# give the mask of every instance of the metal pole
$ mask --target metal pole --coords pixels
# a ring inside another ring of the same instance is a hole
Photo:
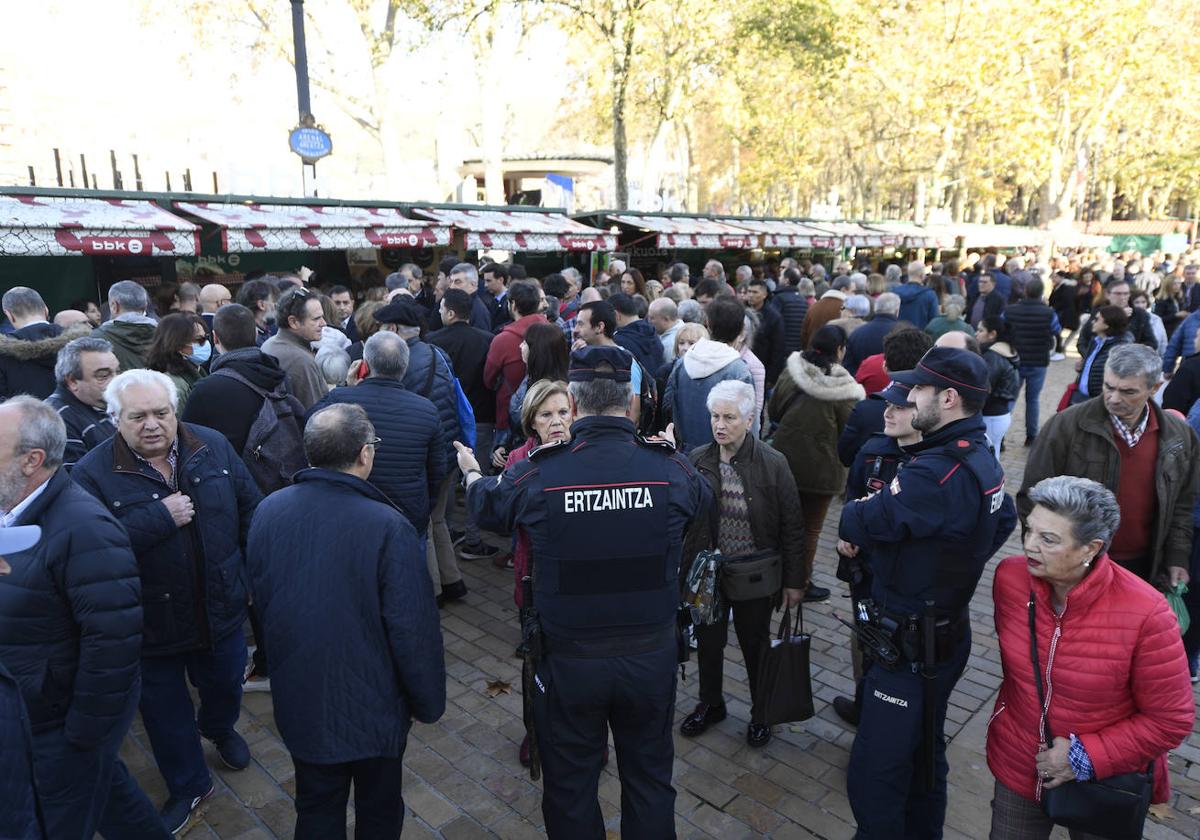
[[[88,175],[85,156],[82,152],[80,156],[82,175],[82,179],[84,190],[88,187],[89,180]]]
[[[56,175],[57,177],[57,183],[59,187],[64,186],[63,181],[60,151],[57,147],[53,149],[54,154]]]
[[[296,78],[299,116],[300,122],[304,123],[306,117],[311,117],[311,110],[304,24],[304,17],[303,0],[291,0],[294,47],[294,63]]]
[[[35,171],[33,165],[28,165],[28,171],[30,186],[36,186],[36,180]]]
[[[118,190],[122,189],[122,180],[117,167],[117,163],[115,151],[110,149],[110,160],[112,173],[113,185],[114,190]]]
[[[143,182],[137,154],[133,154],[132,158],[134,166],[135,182],[136,189],[139,191],[143,191]]]

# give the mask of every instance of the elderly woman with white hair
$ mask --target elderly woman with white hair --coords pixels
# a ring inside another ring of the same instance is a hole
[[[1194,702],[1178,623],[1166,601],[1153,587],[1113,561],[1108,552],[1122,518],[1115,494],[1096,481],[1073,476],[1043,478],[1027,492],[1032,507],[1024,519],[1024,555],[1008,557],[998,565],[993,585],[994,615],[1000,646],[1003,679],[987,737],[987,761],[996,780],[990,838],[994,840],[1045,840],[1057,822],[1045,809],[1047,797],[1082,795],[1082,790],[1057,790],[1076,783],[1151,770],[1152,802],[1167,802],[1170,794],[1166,753],[1180,744],[1193,729]],[[1114,825],[1111,818],[1103,825],[1064,821],[1073,839],[1100,836],[1141,836],[1140,827]]]
[[[694,521],[685,538],[684,557],[690,560],[701,550],[718,548],[727,561],[721,583],[732,604],[733,621],[745,663],[752,701],[746,737],[751,747],[762,747],[771,739],[771,729],[759,718],[756,678],[759,658],[769,643],[771,611],[782,599],[790,607],[799,604],[803,596],[803,556],[804,534],[796,486],[786,458],[751,435],[755,409],[755,390],[745,382],[727,381],[714,386],[707,397],[714,442],[696,448],[688,457],[715,492],[714,508]],[[722,690],[724,651],[728,634],[728,614],[713,624],[697,627],[700,702],[681,724],[681,734],[695,737],[727,716]],[[749,564],[765,567],[754,584],[737,572],[750,569]]]

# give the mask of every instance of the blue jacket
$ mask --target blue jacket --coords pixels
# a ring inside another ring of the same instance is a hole
[[[431,724],[444,714],[446,678],[440,624],[424,553],[415,530],[375,487],[351,475],[319,468],[298,472],[293,485],[271,494],[259,507],[249,534],[247,556],[255,603],[262,622],[271,659],[271,675],[275,720],[289,752],[302,761],[322,764],[347,762],[366,758],[402,756],[412,717]]]
[[[919,443],[904,450],[913,457],[887,488],[864,500],[846,502],[841,515],[839,537],[867,551],[874,576],[872,594],[879,607],[895,615],[922,614],[925,600],[933,600],[940,616],[957,617],[965,612],[987,561],[1014,530],[1017,521],[1013,499],[1004,492],[1004,472],[988,448],[983,420],[976,415],[952,422],[931,433]]]
[[[713,441],[709,413],[706,402],[709,391],[721,381],[736,380],[753,385],[749,369],[738,353],[726,345],[702,338],[682,359],[677,360],[669,377],[663,404],[671,407],[671,413],[680,450],[685,452]],[[755,431],[758,425],[756,418]]]
[[[1193,312],[1174,331],[1163,354],[1163,370],[1165,374],[1173,374],[1177,359],[1191,356],[1195,351],[1195,341],[1197,333],[1200,329],[1200,312]]]
[[[794,352],[803,350],[801,338],[803,329],[803,323],[809,307],[807,299],[799,294],[798,289],[792,286],[779,285],[768,302],[780,313],[783,325],[785,358]]]
[[[139,673],[142,638],[141,584],[129,538],[114,518],[96,499],[74,484],[64,468],[52,475],[39,495],[17,520],[20,525],[40,525],[43,537],[36,546],[6,558],[13,571],[0,579],[0,658],[19,682],[35,732],[62,728],[68,741],[83,750],[92,749],[112,734],[140,693]]]
[[[457,455],[453,445],[455,440],[462,440],[462,432],[458,418],[458,401],[454,382],[455,376],[452,365],[446,355],[432,345],[414,338],[407,341],[410,351],[410,362],[402,384],[405,389],[432,401],[438,415],[447,468],[455,468]],[[431,381],[430,364],[437,364]]]
[[[875,395],[869,395],[864,399],[859,401],[852,410],[846,424],[838,438],[838,458],[844,466],[851,467],[857,455],[872,436],[883,432],[884,424],[883,414],[886,407],[886,401]]]
[[[932,289],[923,285],[909,282],[896,284],[890,290],[899,296],[901,301],[899,312],[899,318],[909,322],[921,330],[934,318],[939,314],[939,302],[936,292]]]
[[[652,374],[663,364],[663,347],[661,341],[651,325],[643,319],[638,319],[615,331],[613,339],[617,344],[630,352],[641,363],[643,368]]]
[[[430,513],[430,504],[447,473],[446,453],[437,408],[427,399],[408,391],[400,381],[372,376],[355,386],[337,387],[310,409],[309,415],[329,405],[340,403],[356,404],[364,408],[381,441],[376,448],[373,468],[368,480],[402,511],[419,534],[423,535],[427,529]]]
[[[0,663],[0,771],[0,836],[9,840],[43,840],[44,835],[38,806],[34,770],[32,740],[29,721],[17,682]]]
[[[883,338],[902,322],[894,315],[876,315],[856,329],[848,338],[842,365],[847,371],[854,375],[862,361],[869,357],[883,352]]]
[[[240,628],[245,618],[247,598],[243,551],[251,517],[262,495],[238,454],[223,435],[208,428],[179,422],[178,487],[191,498],[196,513],[190,525],[178,528],[161,500],[174,492],[155,470],[135,456],[119,433],[90,451],[74,468],[70,477],[95,496],[112,512],[127,532],[140,569],[144,618],[143,656],[169,655],[211,649],[213,643]]]

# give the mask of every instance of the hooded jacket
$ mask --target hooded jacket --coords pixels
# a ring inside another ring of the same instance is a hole
[[[614,331],[613,339],[617,344],[630,352],[641,363],[644,370],[653,373],[663,364],[663,349],[661,340],[650,324],[645,319],[638,319]]]
[[[156,322],[147,316],[135,313],[119,315],[117,319],[106,322],[94,331],[93,336],[109,341],[120,364],[120,370],[124,371],[146,367],[146,358],[156,330]]]
[[[677,361],[668,379],[664,403],[671,406],[676,435],[680,451],[687,451],[713,441],[710,420],[706,402],[709,391],[721,381],[736,380],[754,386],[748,366],[737,351],[728,345],[703,337],[688,352],[681,361]]]
[[[900,298],[899,319],[910,322],[919,329],[924,329],[929,322],[938,316],[939,304],[937,294],[933,289],[916,283],[907,282],[895,285],[890,290]]]
[[[1008,557],[998,565],[993,584],[994,613],[1004,677],[988,729],[987,762],[996,779],[1026,799],[1038,798],[1038,780],[1034,759],[1040,740],[1040,704],[1032,664],[1028,602],[1033,593],[1039,665],[1048,702],[1048,724],[1052,737],[1079,737],[1099,778],[1138,771],[1153,762],[1153,802],[1167,802],[1170,792],[1166,753],[1181,744],[1192,730],[1195,708],[1178,624],[1162,595],[1102,553],[1083,580],[1070,591],[1061,615],[1052,610],[1050,585],[1028,574],[1025,556]]]
[[[243,452],[249,432],[262,406],[263,399],[251,389],[230,377],[209,375],[196,382],[181,412],[181,420],[217,430],[227,438],[236,452]],[[211,373],[228,367],[266,391],[272,391],[285,382],[286,377],[276,358],[255,347],[236,349],[218,356],[212,362]]]
[[[59,350],[73,339],[91,334],[90,326],[78,325],[66,331],[56,325],[45,323],[28,325],[7,336],[0,336],[0,401],[21,394],[27,394],[39,399],[46,399],[55,389],[56,383],[54,368]]]
[[[769,402],[768,413],[779,422],[772,446],[787,457],[799,492],[833,496],[844,492],[848,471],[838,458],[838,439],[855,405],[865,397],[865,390],[843,367],[834,363],[827,374],[797,353],[788,358],[787,368]]]

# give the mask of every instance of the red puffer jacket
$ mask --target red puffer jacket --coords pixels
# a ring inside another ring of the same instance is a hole
[[[1039,796],[1035,759],[1041,741],[1039,703],[1030,652],[1028,603],[1031,590],[1035,594],[1038,653],[1049,709],[1049,726],[1053,737],[1077,735],[1087,751],[1097,778],[1136,771],[1155,761],[1153,802],[1166,802],[1169,795],[1166,755],[1192,732],[1194,701],[1178,623],[1162,594],[1103,555],[1094,562],[1092,571],[1070,593],[1061,617],[1052,610],[1050,585],[1029,575],[1024,556],[1007,557],[996,570],[993,591],[1004,678],[988,731],[987,761],[996,779],[1028,800]]]

